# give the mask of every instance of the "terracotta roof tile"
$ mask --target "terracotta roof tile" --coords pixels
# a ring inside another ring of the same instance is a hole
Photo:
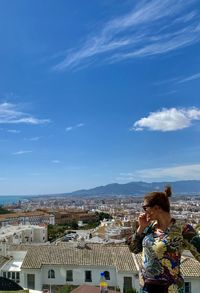
[[[136,272],[137,270],[131,253],[129,250],[128,246],[122,245],[118,246],[98,245],[88,245],[88,247],[83,249],[78,248],[67,245],[55,246],[51,245],[37,246],[27,246],[24,245],[16,247],[13,246],[13,250],[27,250],[27,253],[23,262],[22,268],[40,268],[44,264],[53,264],[58,265],[63,264],[70,265],[89,266],[93,266],[116,267],[118,271],[123,271]]]
[[[124,245],[104,245],[98,244],[88,245],[88,248],[81,249],[71,246],[67,244],[57,246],[51,245],[36,246],[30,245],[24,245],[12,246],[10,250],[19,250],[28,251],[22,264],[22,268],[41,268],[42,265],[47,264],[61,265],[63,264],[70,265],[89,266],[93,266],[116,267],[118,271],[124,271],[137,272],[137,267],[142,265],[142,261],[141,254],[134,254],[134,258],[129,250],[128,246]],[[184,277],[200,277],[200,263],[192,257],[187,256],[182,256],[181,261],[181,271]],[[0,264],[6,263],[7,259],[3,257],[0,257]],[[134,259],[136,263],[135,265]]]
[[[9,259],[6,257],[0,255],[0,266],[1,266],[6,263]]]
[[[181,260],[181,271],[184,277],[200,277],[200,263],[195,259],[191,257],[182,257]]]

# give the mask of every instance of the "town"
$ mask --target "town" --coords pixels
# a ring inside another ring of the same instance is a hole
[[[98,286],[100,273],[104,272],[111,292],[139,292],[138,274],[141,261],[141,255],[136,255],[130,252],[126,243],[128,238],[136,229],[138,216],[142,211],[142,197],[125,196],[93,197],[79,197],[75,198],[54,196],[42,196],[23,200],[11,205],[5,205],[1,207],[0,222],[1,266],[1,275],[15,281],[25,288],[42,291],[60,292],[64,285],[65,292],[72,292],[79,286]],[[199,213],[200,197],[196,196],[176,196],[171,202],[171,212],[173,217],[182,221],[191,223],[199,232],[200,228],[200,217]],[[185,282],[185,292],[194,292],[200,285],[200,265],[187,250],[183,252],[181,267]]]

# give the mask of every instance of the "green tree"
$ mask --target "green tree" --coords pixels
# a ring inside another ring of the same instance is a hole
[[[108,219],[106,220],[112,219],[112,216],[110,214],[103,212],[102,212],[98,213],[99,222],[100,221],[104,220],[102,219]]]
[[[137,293],[136,289],[134,288],[130,288],[132,289],[127,289],[126,293]]]
[[[78,224],[76,220],[73,220],[71,223],[71,224],[72,229],[76,229],[74,230],[78,229]]]
[[[14,212],[7,210],[2,207],[0,207],[0,214],[9,214]]]

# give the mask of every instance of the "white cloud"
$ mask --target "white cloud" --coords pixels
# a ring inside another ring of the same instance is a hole
[[[185,78],[179,80],[178,83],[183,83],[188,82],[194,80],[200,79],[200,73],[195,73],[197,74],[194,74]]]
[[[34,124],[32,125],[42,124],[50,122],[50,120],[48,119],[39,119],[34,117],[27,113],[23,112],[22,112],[19,110],[17,105],[10,103],[5,102],[1,104],[0,105],[0,124]]]
[[[175,85],[176,84],[180,84],[200,79],[200,73],[197,73],[190,75],[186,77],[180,77],[180,76],[178,77],[170,78],[160,81],[154,83],[155,86],[158,86],[167,84],[171,84]],[[174,89],[172,92],[176,92]]]
[[[31,173],[28,175],[33,176],[41,176],[45,174],[43,173],[33,172],[35,173]]]
[[[159,0],[145,0],[143,1],[136,1],[137,5],[134,7],[133,11],[121,17],[118,17],[109,21],[104,25],[99,33],[94,32],[92,36],[88,36],[85,42],[81,47],[74,50],[70,49],[64,60],[57,64],[53,69],[60,71],[70,68],[78,68],[89,65],[93,62],[97,62],[99,57],[102,57],[105,62],[117,62],[125,59],[148,56],[167,53],[180,48],[199,42],[200,38],[200,29],[199,22],[200,16],[199,12],[193,9],[192,4],[198,0],[189,1]]]
[[[71,127],[66,127],[65,131],[66,129],[66,133],[67,132],[72,130],[74,128],[70,126]]]
[[[167,109],[164,108],[160,111],[150,113],[147,117],[144,117],[139,120],[135,122],[131,130],[137,131],[141,131],[145,129],[151,130],[154,131],[162,131],[162,132],[179,130],[182,129],[187,128],[192,125],[191,124],[193,120],[200,120],[200,109],[196,108],[183,109],[179,109],[173,108]]]
[[[21,155],[31,153],[33,152],[30,150],[19,150],[21,151],[14,152],[13,155]]]
[[[52,160],[52,163],[57,164],[61,163],[60,162],[60,160]]]
[[[80,123],[75,126],[77,127],[83,127],[84,125],[84,123]]]
[[[32,141],[37,141],[41,138],[37,136],[35,137],[33,137],[28,140]]]
[[[77,128],[79,128],[85,126],[85,124],[84,123],[80,123],[78,124],[73,126],[69,126],[65,128],[65,131],[68,132],[73,130]]]
[[[199,180],[200,178],[200,164],[191,164],[189,165],[182,165],[169,167],[161,168],[156,168],[139,170],[131,173],[121,173],[119,177],[118,178],[119,181],[124,181],[128,182],[133,181],[143,181],[150,182],[155,181],[186,180]]]
[[[17,134],[21,132],[20,130],[11,129],[6,131],[10,132],[9,133]]]
[[[70,170],[76,171],[77,170],[87,169],[89,167],[87,166],[68,166],[66,167],[65,168],[65,169]]]

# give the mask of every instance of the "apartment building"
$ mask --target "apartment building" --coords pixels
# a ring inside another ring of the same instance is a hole
[[[0,215],[0,227],[3,227],[7,225],[17,225],[21,224],[25,225],[28,224],[35,225],[46,224],[50,224],[54,225],[55,223],[55,216],[52,214],[46,213],[39,211],[34,211],[32,212],[20,212],[16,213],[4,214]]]
[[[4,226],[0,228],[0,242],[4,241],[8,244],[12,244],[31,243],[43,243],[47,242],[47,237],[48,239],[47,232],[47,226],[45,225],[24,225],[20,224],[15,226],[10,225]]]
[[[95,213],[89,211],[85,211],[74,209],[71,209],[67,210],[58,210],[54,212],[55,220],[55,224],[66,224],[74,220],[79,221],[81,221],[85,223],[89,221],[96,221],[97,219],[97,217]]]

